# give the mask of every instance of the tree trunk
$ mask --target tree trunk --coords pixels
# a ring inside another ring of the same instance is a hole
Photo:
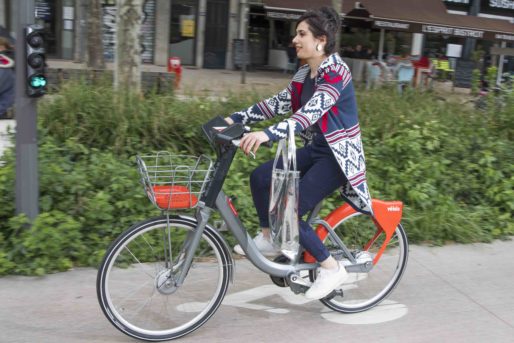
[[[117,0],[117,11],[116,46],[114,80],[114,88],[123,91],[127,91],[140,93],[141,87],[141,55],[140,32],[143,10],[143,0]]]
[[[102,28],[102,15],[101,0],[92,0],[88,2],[87,31],[87,66],[94,69],[104,69],[105,65],[103,53]]]
[[[339,14],[342,12],[342,8],[343,0],[332,0],[332,6],[337,13]],[[341,31],[342,27],[340,27],[336,34],[335,51],[338,53],[340,53],[340,49]]]

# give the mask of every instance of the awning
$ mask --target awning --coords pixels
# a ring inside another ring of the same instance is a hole
[[[463,15],[451,14],[447,13],[446,7],[441,0],[367,0],[353,1],[343,0],[343,17],[348,18],[356,18],[372,22],[374,27],[392,30],[436,34],[492,40],[514,41],[514,25],[505,20]],[[287,20],[297,20],[307,10],[332,5],[332,0],[316,0],[308,1],[286,0],[262,0],[268,18]]]
[[[514,25],[505,20],[494,19],[472,16],[451,14],[447,13],[446,8],[441,0],[362,0],[357,2],[353,1],[354,8],[345,14],[350,17],[360,17],[365,20],[372,20],[375,28],[422,33],[427,33],[492,40],[501,40],[514,41]]]
[[[332,7],[332,0],[314,0],[308,1],[286,0],[263,0],[263,2],[267,17],[278,19],[296,20],[300,18],[303,13],[310,9],[315,9],[324,6]],[[343,13],[340,14],[342,17],[346,10],[350,10],[353,5],[353,1],[343,1]]]

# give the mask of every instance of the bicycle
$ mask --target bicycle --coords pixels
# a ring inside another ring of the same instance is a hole
[[[249,130],[240,124],[227,125],[223,118],[217,117],[202,126],[204,133],[217,155],[215,163],[208,157],[175,156],[165,152],[136,158],[146,193],[154,205],[163,211],[163,215],[133,225],[119,236],[107,250],[98,272],[97,281],[97,296],[104,314],[115,327],[129,336],[148,341],[160,341],[178,338],[196,330],[214,314],[222,302],[234,273],[234,263],[229,247],[216,228],[209,224],[212,213],[217,211],[246,254],[247,258],[260,270],[268,274],[276,285],[289,288],[297,294],[305,292],[315,279],[318,265],[313,257],[305,251],[293,262],[282,256],[269,260],[260,253],[244,227],[230,198],[223,192],[222,187],[233,159],[238,149],[239,139]],[[406,234],[400,222],[403,208],[402,202],[373,200],[374,217],[363,215],[345,203],[322,220],[318,215],[323,203],[318,204],[308,216],[308,221],[336,259],[342,261],[350,275],[349,279],[320,302],[333,310],[344,313],[353,313],[367,310],[381,302],[392,292],[404,273],[408,257],[408,243]],[[170,214],[172,210],[188,210],[195,207],[195,217],[180,214]]]

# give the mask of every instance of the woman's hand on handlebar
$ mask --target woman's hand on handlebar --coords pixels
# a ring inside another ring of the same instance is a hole
[[[240,147],[244,152],[247,156],[252,150],[254,154],[255,154],[261,144],[266,142],[270,140],[267,134],[263,131],[257,131],[255,132],[251,132],[244,136],[241,140]]]
[[[229,117],[224,118],[224,120],[230,125],[234,124],[234,121]]]

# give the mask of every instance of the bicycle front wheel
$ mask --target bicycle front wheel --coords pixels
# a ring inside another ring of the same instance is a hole
[[[336,311],[346,313],[354,313],[364,311],[375,306],[387,297],[393,290],[400,280],[406,268],[408,256],[408,245],[407,236],[400,223],[396,229],[383,254],[378,261],[369,272],[365,273],[350,272],[347,280],[335,290],[335,296],[325,298],[320,300],[326,306]],[[385,239],[383,231],[374,241],[373,238],[378,231],[370,217],[358,212],[348,217],[344,218],[338,223],[333,228],[337,235],[345,244],[350,251],[361,260],[373,260]],[[330,242],[327,237],[325,244],[335,258],[347,262],[343,253],[336,244]],[[312,280],[315,275],[311,275]]]
[[[215,230],[207,226],[204,230],[200,243],[195,253],[191,267],[183,284],[177,287],[176,281],[182,270],[186,250],[196,229],[196,220],[184,217],[171,217],[168,224],[166,217],[159,217],[134,225],[121,235],[108,250],[98,272],[97,283],[97,293],[100,305],[108,320],[118,329],[129,336],[150,341],[170,340],[190,333],[207,321],[215,312],[221,303],[227,290],[232,270],[232,260],[221,237]]]

